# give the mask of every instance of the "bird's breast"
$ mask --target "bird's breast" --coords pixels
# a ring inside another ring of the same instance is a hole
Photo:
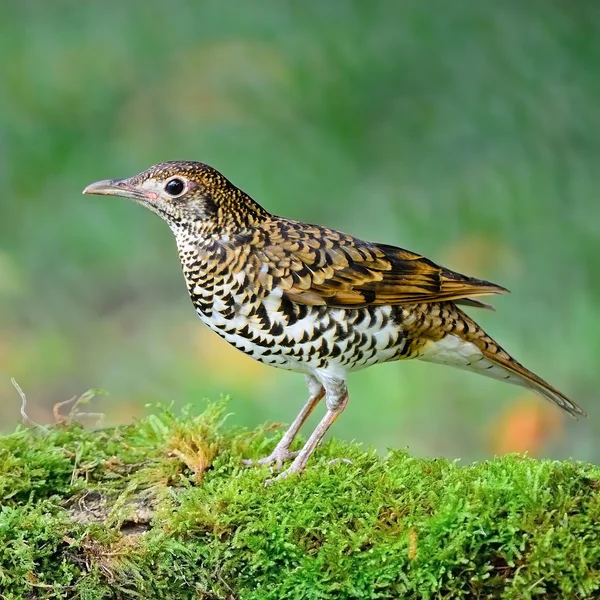
[[[260,362],[283,368],[309,373],[319,370],[329,370],[338,375],[399,357],[406,345],[402,330],[391,307],[348,309],[302,305],[289,300],[278,287],[260,297],[250,289],[239,285],[234,276],[231,281],[203,283],[199,280],[190,288],[190,294],[198,315],[205,324],[231,344]]]
[[[225,264],[208,252],[203,252],[193,244],[179,243],[179,252],[190,297],[199,316],[206,325],[235,347],[261,362],[283,368],[309,373],[319,370],[328,370],[338,375],[378,363],[405,357],[409,348],[404,332],[403,321],[408,313],[400,307],[382,306],[346,309],[323,306],[307,306],[290,300],[278,286],[271,289],[258,288],[250,284],[246,273],[232,255]]]

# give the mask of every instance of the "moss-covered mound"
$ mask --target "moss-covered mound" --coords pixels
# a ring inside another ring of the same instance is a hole
[[[166,410],[125,428],[94,432],[69,424],[45,430],[23,428],[0,439],[0,598],[171,598],[175,599],[484,598],[581,598],[600,597],[600,468],[591,465],[535,460],[514,455],[464,468],[444,460],[421,460],[395,450],[383,459],[355,444],[333,441],[321,448],[305,473],[264,488],[269,469],[242,467],[239,459],[266,453],[275,443],[267,428],[252,432],[232,431],[222,427],[224,405],[212,405],[201,417],[175,416]],[[331,459],[344,457],[352,463]]]

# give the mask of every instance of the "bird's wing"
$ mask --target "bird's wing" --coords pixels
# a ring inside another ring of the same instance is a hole
[[[308,305],[323,305],[346,308],[356,308],[372,305],[394,305],[467,299],[465,303],[479,306],[484,303],[469,301],[469,297],[508,292],[505,288],[486,281],[465,276],[439,266],[422,256],[397,247],[362,241],[332,229],[280,219],[272,221],[264,230],[261,242],[255,245],[248,264],[249,281],[265,290],[280,289],[285,296],[297,303]]]

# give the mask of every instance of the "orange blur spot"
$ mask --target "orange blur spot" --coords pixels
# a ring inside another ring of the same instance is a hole
[[[511,453],[525,453],[536,456],[546,446],[548,442],[562,433],[564,425],[560,413],[550,405],[545,403],[536,396],[525,394],[517,398],[507,409],[494,426],[492,435],[490,436],[493,453],[501,455]]]

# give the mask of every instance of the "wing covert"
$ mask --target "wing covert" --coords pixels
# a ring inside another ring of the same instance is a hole
[[[255,284],[267,290],[280,288],[283,294],[296,303],[311,305],[324,305],[343,308],[356,308],[372,305],[393,305],[466,299],[475,296],[508,292],[505,288],[483,280],[472,278],[439,266],[421,255],[389,245],[366,242],[324,227],[306,225],[292,221],[273,221],[262,242],[255,247],[250,265],[251,277]],[[472,306],[482,304],[473,300]]]

